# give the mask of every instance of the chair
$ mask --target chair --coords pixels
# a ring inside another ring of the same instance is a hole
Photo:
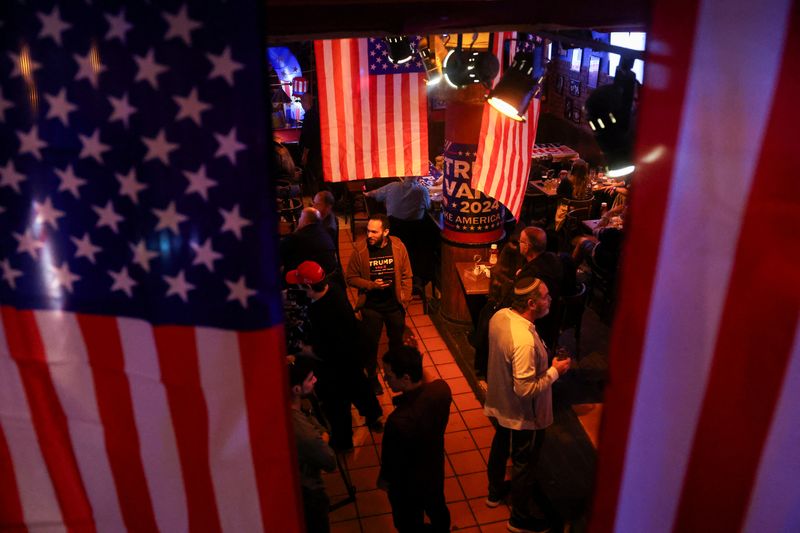
[[[567,296],[563,296],[559,298],[559,334],[567,329],[574,328],[575,332],[575,358],[578,359],[580,355],[580,341],[582,320],[588,295],[587,285],[581,282],[575,295]]]
[[[589,216],[589,207],[582,207],[573,209],[567,212],[564,223],[561,228],[560,235],[561,249],[565,251],[569,251],[572,245],[572,241],[575,237],[584,233],[582,223],[582,221],[587,220]]]
[[[282,221],[289,225],[289,232],[294,231],[297,225],[303,206],[301,199],[297,198],[286,198],[284,199],[278,199],[278,215]]]
[[[349,222],[351,237],[355,242],[356,222],[368,222],[370,214],[370,208],[367,197],[365,196],[362,188],[363,184],[361,181],[346,182],[347,211],[345,215]]]

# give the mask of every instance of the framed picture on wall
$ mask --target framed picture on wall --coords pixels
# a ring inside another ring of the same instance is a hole
[[[572,119],[573,110],[574,104],[572,99],[570,98],[566,98],[565,101],[564,117],[569,120],[570,119]]]
[[[564,89],[564,77],[561,75],[559,75],[556,80],[555,86],[556,90],[556,91],[559,95],[563,95]]]
[[[589,64],[588,75],[588,87],[593,88],[597,88],[598,77],[600,65],[600,57],[596,56],[591,56]]]
[[[569,86],[569,92],[570,96],[576,97],[580,97],[581,93],[581,85],[580,80],[570,79]]]
[[[574,123],[579,124],[580,124],[581,120],[582,113],[581,111],[581,107],[577,105],[573,105],[571,113],[571,118]]]

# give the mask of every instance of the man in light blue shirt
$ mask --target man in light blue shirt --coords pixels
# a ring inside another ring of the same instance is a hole
[[[426,212],[430,207],[430,198],[428,189],[417,181],[415,176],[404,177],[401,182],[393,182],[372,191],[367,192],[366,195],[386,204],[387,215],[391,218],[406,221],[421,220]]]

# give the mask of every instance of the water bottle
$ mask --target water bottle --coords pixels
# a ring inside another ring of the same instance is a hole
[[[491,244],[490,248],[490,252],[489,259],[488,261],[490,266],[494,266],[497,262],[498,258],[498,249],[497,244]]]

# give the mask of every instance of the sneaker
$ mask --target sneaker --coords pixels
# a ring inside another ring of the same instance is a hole
[[[550,526],[544,519],[533,519],[523,524],[515,522],[512,518],[507,523],[507,530],[513,533],[544,533],[550,531]]]
[[[502,502],[502,498],[500,499],[493,499],[493,497],[489,496],[488,496],[485,501],[485,505],[490,508],[495,508],[499,506]]]
[[[502,485],[500,488],[500,494],[495,495],[489,494],[485,501],[486,506],[490,508],[495,508],[499,506],[505,499],[510,492],[511,488],[511,484],[509,480],[504,480]]]

